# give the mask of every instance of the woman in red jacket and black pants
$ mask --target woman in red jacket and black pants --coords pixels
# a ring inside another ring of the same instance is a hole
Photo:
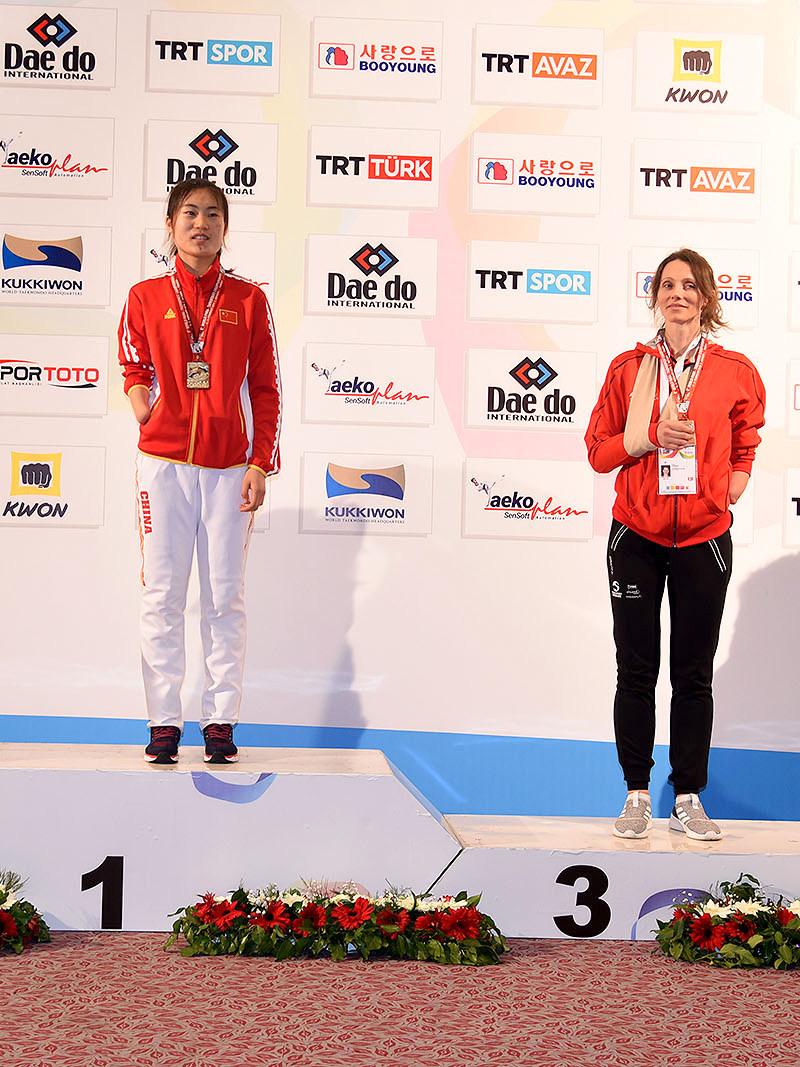
[[[619,468],[607,557],[618,671],[614,718],[618,757],[629,789],[624,808],[614,827],[615,836],[645,838],[651,826],[649,783],[655,732],[655,691],[660,659],[660,610],[665,584],[670,603],[670,673],[672,688],[670,731],[671,780],[676,796],[669,827],[701,841],[721,838],[720,827],[708,818],[697,795],[706,786],[713,713],[713,665],[732,560],[730,507],[746,489],[764,417],[765,390],[755,367],[743,354],[726,350],[708,338],[723,324],[714,273],[708,262],[693,250],[681,249],[662,260],[653,279],[649,306],[665,320],[654,340],[615,357],[610,366],[585,437],[591,466],[600,474]]]

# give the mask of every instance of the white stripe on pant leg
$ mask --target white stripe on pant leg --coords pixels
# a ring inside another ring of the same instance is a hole
[[[712,538],[708,543],[711,548],[720,568],[721,572],[724,574],[727,568],[718,546]]]
[[[612,541],[611,546],[611,552],[615,551],[617,547],[619,542],[624,534],[628,532],[628,528],[624,524],[617,533]]]
[[[141,645],[143,679],[150,726],[166,725],[182,727],[183,719],[180,701],[180,692],[185,672],[184,616],[187,590],[193,555],[199,508],[197,468],[170,463],[140,454],[137,459],[138,500],[142,546]]]
[[[251,520],[251,514],[240,512],[242,482],[247,469],[241,467],[224,470],[201,470],[200,477],[202,503],[197,545],[202,644],[204,653],[206,684],[200,716],[201,728],[212,721],[235,724],[239,719],[246,640],[246,626],[244,596],[244,572]]]

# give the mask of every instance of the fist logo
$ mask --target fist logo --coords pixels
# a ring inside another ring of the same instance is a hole
[[[347,52],[339,46],[330,46],[327,51],[325,59],[326,64],[337,66],[346,66],[348,62]]]
[[[709,50],[701,49],[685,50],[682,61],[684,71],[704,75],[710,74],[712,69],[712,56]]]
[[[491,178],[496,181],[500,182],[507,181],[508,177],[507,169],[503,163],[498,161],[490,161],[486,166],[484,178]]]
[[[20,471],[20,481],[23,486],[30,486],[41,489],[48,489],[52,482],[52,470],[49,463],[26,463],[21,466]]]

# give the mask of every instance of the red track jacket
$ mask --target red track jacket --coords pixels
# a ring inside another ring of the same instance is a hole
[[[698,483],[696,494],[671,496],[658,494],[658,461],[656,430],[662,405],[657,386],[650,421],[649,437],[654,449],[637,458],[626,453],[623,438],[629,402],[643,354],[659,355],[656,351],[640,344],[613,359],[585,435],[590,465],[601,474],[621,466],[615,485],[614,517],[641,536],[662,545],[682,547],[707,541],[724,533],[732,525],[727,498],[732,470],[750,472],[756,449],[761,440],[758,430],[764,423],[765,390],[757,370],[745,356],[709,342],[704,365],[692,399],[689,415],[695,422]]]
[[[151,392],[151,416],[140,428],[139,450],[165,460],[213,468],[249,465],[270,476],[280,470],[279,435],[282,412],[280,382],[274,326],[267,298],[256,284],[226,272],[217,303],[207,329],[203,356],[193,356],[171,278],[177,273],[196,330],[221,267],[219,259],[198,279],[176,256],[175,267],[165,275],[138,283],[129,292],[119,326],[119,355],[126,395],[133,387],[145,387]],[[201,359],[211,364],[209,390],[190,390],[185,386],[187,361]]]

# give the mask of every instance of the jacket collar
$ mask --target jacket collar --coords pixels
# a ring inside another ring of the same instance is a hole
[[[177,254],[175,260],[175,270],[182,287],[186,293],[198,290],[205,295],[210,293],[216,281],[221,269],[221,261],[219,255],[205,273],[199,277],[193,274],[186,266]]]

